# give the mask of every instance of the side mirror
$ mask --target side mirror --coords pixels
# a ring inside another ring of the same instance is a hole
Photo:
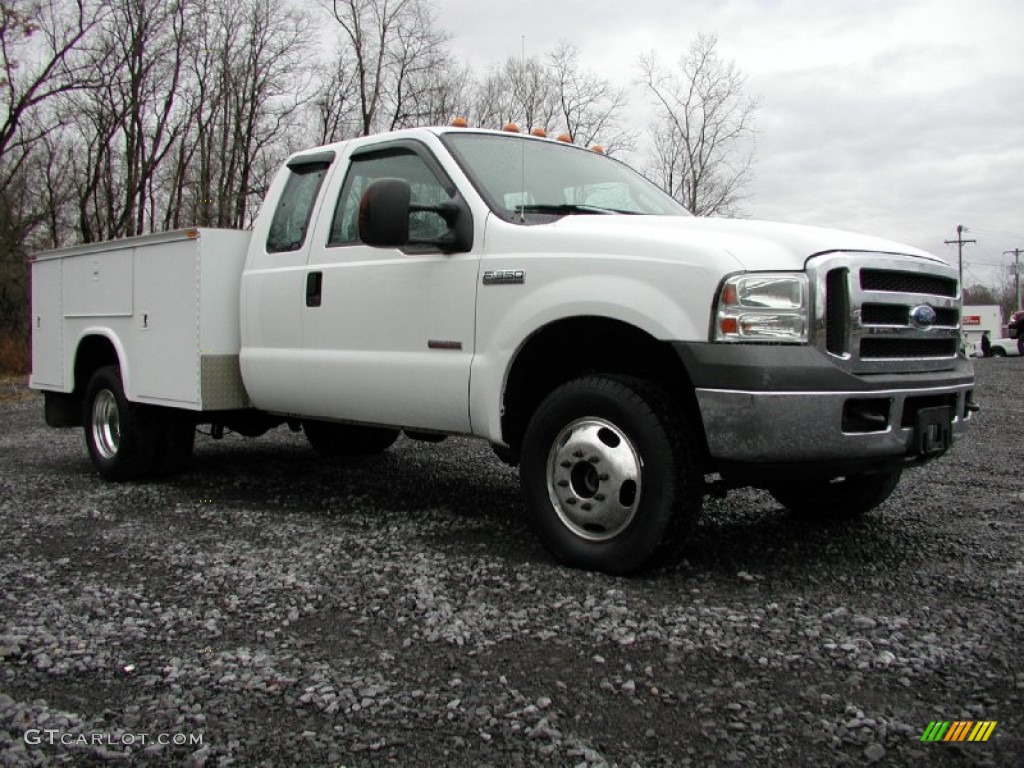
[[[362,242],[375,247],[398,248],[408,246],[435,247],[446,253],[471,251],[473,243],[473,223],[471,214],[462,202],[446,202],[433,205],[415,204],[411,202],[411,186],[406,180],[394,178],[383,178],[370,184],[361,196],[358,213],[358,225],[359,237]],[[417,213],[429,213],[441,218],[447,231],[442,234],[436,231],[428,238],[412,237],[410,231],[410,216]]]
[[[370,184],[361,196],[358,213],[358,230],[360,239],[371,246],[382,247],[401,247],[409,243],[409,226],[411,191],[409,183],[400,179],[384,178]]]

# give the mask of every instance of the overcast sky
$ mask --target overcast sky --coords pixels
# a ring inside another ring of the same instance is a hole
[[[745,209],[751,217],[838,227],[882,235],[921,247],[956,263],[956,248],[942,242],[956,237],[956,225],[964,224],[978,244],[964,246],[965,283],[995,281],[995,266],[1013,261],[1002,252],[1024,245],[1024,1],[1011,0],[656,0],[570,2],[523,0],[498,6],[474,0],[437,0],[439,26],[452,34],[453,54],[481,69],[510,55],[543,55],[563,39],[578,46],[586,66],[613,82],[636,89],[637,59],[642,52],[655,51],[665,63],[677,58],[699,32],[717,34],[720,54],[746,74],[748,94],[760,96],[756,173]],[[639,127],[647,125],[643,100],[635,103]]]

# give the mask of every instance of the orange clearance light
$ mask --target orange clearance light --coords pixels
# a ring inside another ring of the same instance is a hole
[[[197,239],[199,236],[199,232],[195,229],[188,229],[185,234],[188,239]]]
[[[572,143],[571,137],[567,134],[563,133],[557,137],[557,141],[565,143]]]
[[[452,127],[463,128],[467,128],[469,125],[468,121],[465,117],[457,116],[452,119],[451,125]]]
[[[733,317],[720,318],[720,330],[725,334],[737,334],[739,330],[738,318]]]
[[[603,146],[599,145],[595,145],[591,147],[592,151],[598,154],[605,154],[605,151]]]
[[[738,300],[736,288],[734,284],[727,284],[722,293],[722,303],[725,305],[729,305],[734,306],[738,304]]]
[[[545,138],[547,134],[545,129],[540,127],[536,127],[531,130],[531,135],[536,137]]]
[[[520,131],[519,126],[513,122],[509,122],[504,125],[502,129],[504,132],[519,133]]]

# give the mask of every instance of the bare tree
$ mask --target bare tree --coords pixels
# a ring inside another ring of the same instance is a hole
[[[438,60],[434,65],[405,80],[404,91],[401,101],[402,108],[393,110],[392,128],[397,128],[424,125],[438,125],[450,123],[455,116],[465,116],[471,99],[468,84],[472,82],[472,75],[469,68],[446,60]]]
[[[989,284],[985,285],[978,283],[965,287],[963,293],[963,304],[968,305],[999,305],[1004,322],[1008,322],[1013,313],[1018,309],[1016,302],[1016,284],[1013,265],[1005,265],[1000,276],[996,280],[995,284]]]
[[[46,193],[54,179],[45,157],[45,147],[58,127],[49,108],[59,95],[87,86],[90,78],[77,57],[102,10],[101,3],[85,0],[75,2],[5,0],[0,3],[0,330],[14,338],[23,338],[27,332],[28,276],[28,253],[53,241],[39,235],[57,222],[57,214],[49,211]]]
[[[493,69],[479,85],[474,103],[474,120],[482,125],[497,127],[507,123],[514,123],[526,130],[537,128],[551,130],[555,126],[559,113],[559,100],[556,82],[550,69],[539,57],[524,58],[509,57],[498,67]]]
[[[361,124],[356,89],[356,73],[351,59],[345,50],[338,50],[323,68],[327,75],[321,79],[311,102],[313,143],[319,145],[341,140],[356,135]]]
[[[619,151],[631,149],[635,141],[635,134],[622,128],[621,115],[626,103],[625,90],[613,86],[610,82],[589,71],[582,69],[579,63],[579,50],[574,46],[564,42],[547,56],[548,65],[557,91],[558,118],[564,127],[565,133],[573,143],[588,146],[598,143],[610,154]]]
[[[366,135],[408,123],[411,119],[410,100],[417,87],[445,57],[448,35],[435,28],[433,10],[426,0],[322,0],[343,30],[348,54],[352,59],[359,104],[359,134]]]
[[[759,100],[744,95],[745,78],[731,62],[723,61],[716,52],[717,38],[700,34],[678,62],[674,71],[664,69],[653,54],[640,57],[641,81],[653,98],[658,114],[650,129],[656,164],[651,170],[655,180],[692,212],[698,215],[735,215],[745,186],[750,180],[753,162],[754,117]]]
[[[471,104],[471,119],[474,124],[486,127],[498,128],[507,123],[514,122],[518,124],[522,118],[518,117],[514,96],[505,76],[504,68],[493,68],[475,86]]]
[[[176,104],[183,67],[186,27],[185,0],[116,0],[100,29],[93,64],[99,78],[99,85],[72,95],[67,111],[85,118],[74,121],[84,144],[91,152],[80,159],[79,224],[84,240],[139,234],[154,227],[154,212],[150,203],[155,173],[185,128]]]
[[[277,0],[249,0],[242,18],[240,46],[227,54],[229,90],[223,95],[227,100],[227,124],[223,135],[221,172],[215,182],[221,196],[216,223],[220,226],[243,227],[248,223],[255,208],[254,198],[267,186],[267,180],[261,160],[266,153],[274,154],[274,163],[290,150],[298,148],[289,139],[292,127],[297,124],[300,109],[309,98],[308,61],[312,35],[307,17]],[[232,0],[221,0],[229,8]]]
[[[544,57],[519,58],[510,57],[489,72],[476,86],[472,112],[474,121],[482,125],[497,127],[512,122],[526,130],[540,128],[551,134],[565,134],[572,142],[586,146],[599,142],[609,152],[631,148],[636,137],[621,127],[621,115],[626,99],[624,91],[615,87],[608,81],[581,67],[578,49],[567,43],[562,43]]]
[[[87,241],[188,225],[242,227],[250,222],[255,208],[254,198],[267,186],[266,167],[277,164],[292,146],[300,107],[309,94],[308,58],[311,48],[310,20],[291,5],[273,0],[112,0],[112,14],[97,33],[95,69],[99,84],[67,98],[64,114],[82,149],[75,157],[79,231]],[[262,159],[269,152],[273,162]]]
[[[0,108],[0,160],[17,147],[24,149],[53,126],[37,123],[37,130],[25,135],[19,135],[27,116],[34,110],[59,94],[83,87],[89,81],[86,70],[72,59],[99,18],[101,7],[87,0],[30,2],[7,0],[0,3],[0,87],[5,107]]]

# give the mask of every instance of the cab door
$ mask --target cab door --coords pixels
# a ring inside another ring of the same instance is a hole
[[[308,231],[317,219],[321,188],[334,159],[334,152],[327,151],[293,159],[275,180],[266,198],[277,202],[268,228],[255,228],[241,288],[241,311],[242,348],[240,363],[246,390],[255,406],[268,411],[283,413],[300,413],[312,406],[304,396],[300,370],[303,351],[302,324],[306,271],[311,239]]]
[[[375,248],[359,241],[358,217],[361,194],[375,179],[398,178],[410,183],[413,203],[427,206],[455,201],[459,193],[425,144],[407,140],[374,145],[352,154],[347,172],[338,189],[328,231],[312,247],[305,279],[309,296],[303,311],[304,377],[310,398],[317,402],[320,417],[451,432],[469,432],[469,379],[474,347],[476,285],[479,260],[477,253],[444,253],[437,243],[448,227],[440,214],[422,210],[410,214],[410,244],[401,248]]]

